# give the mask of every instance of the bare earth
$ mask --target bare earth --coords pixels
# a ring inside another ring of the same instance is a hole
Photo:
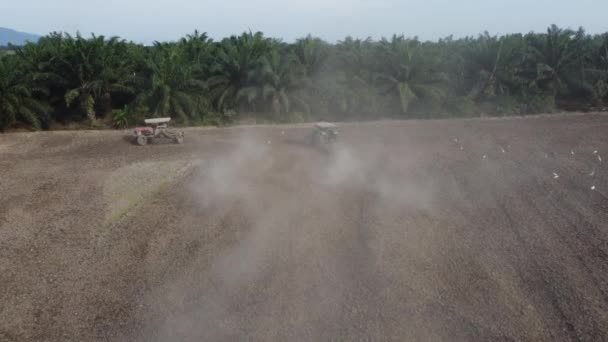
[[[310,129],[303,126],[187,130],[185,145],[162,144],[138,147],[123,139],[128,132],[55,132],[0,135],[0,341],[211,341],[216,340],[291,341],[362,340],[385,341],[608,341],[608,116],[596,114],[490,120],[385,122],[342,125],[340,143],[328,150],[315,149],[305,142]]]

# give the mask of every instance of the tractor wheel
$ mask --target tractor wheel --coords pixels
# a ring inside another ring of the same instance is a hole
[[[324,146],[328,144],[329,143],[329,139],[327,135],[322,133],[320,133],[316,135],[316,142],[318,146]]]
[[[148,140],[145,136],[139,135],[136,138],[136,143],[141,146],[146,145],[148,141]]]
[[[320,145],[321,139],[320,134],[319,134],[315,132],[311,135],[311,145],[316,146]]]

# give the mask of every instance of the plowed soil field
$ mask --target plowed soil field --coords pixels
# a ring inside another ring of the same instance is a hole
[[[0,341],[344,341],[608,341],[608,116],[600,114],[541,116],[528,118],[342,123],[339,142],[325,149],[309,145],[310,125],[186,130],[186,144],[156,144],[140,147],[129,143],[126,131],[83,131],[0,134]]]

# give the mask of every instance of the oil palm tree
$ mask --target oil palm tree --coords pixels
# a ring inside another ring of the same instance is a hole
[[[277,119],[279,118],[281,113],[288,113],[295,104],[306,112],[309,112],[309,107],[306,101],[302,97],[298,96],[297,91],[308,86],[309,81],[305,74],[304,68],[293,54],[275,49],[262,58],[262,65],[256,78],[256,86],[253,86],[241,89],[240,95],[249,97],[260,98],[264,102],[269,104],[272,111]]]
[[[498,79],[498,75],[503,59],[503,42],[497,37],[491,36],[486,32],[476,39],[469,42],[463,54],[466,61],[465,66],[465,73],[469,79],[470,86],[470,90],[467,96],[470,99],[476,101],[486,97],[491,97],[495,95],[499,88]]]
[[[63,34],[57,33],[52,33],[43,37],[36,43],[29,42],[25,45],[17,49],[16,53],[27,72],[29,79],[40,87],[43,87],[48,94],[45,95],[45,101],[55,108],[61,108],[65,106],[65,89],[66,85],[64,77],[62,77],[59,62],[63,52],[64,40]],[[62,119],[65,111],[60,110],[53,111],[54,119]]]
[[[23,64],[18,60],[16,56],[4,56],[0,58],[0,130],[2,130],[18,121],[26,123],[38,129],[50,119],[49,115],[51,108],[44,102],[38,99],[37,94],[42,94],[46,93],[46,89],[38,87],[31,77],[28,76],[27,71],[23,69]]]
[[[431,50],[422,45],[417,39],[406,39],[402,37],[394,36],[391,41],[384,40],[380,43],[379,56],[384,63],[380,66],[375,78],[378,85],[383,92],[397,96],[400,106],[400,111],[404,114],[408,113],[411,103],[423,101],[431,105],[437,105],[446,94],[447,76],[438,69],[437,55]]]
[[[549,92],[554,95],[566,92],[569,84],[575,82],[580,76],[582,71],[581,62],[583,55],[581,52],[581,44],[584,38],[585,34],[582,29],[575,31],[568,29],[562,29],[553,24],[548,29],[546,34],[539,35],[533,34],[527,35],[528,51],[527,57],[528,63],[528,73],[531,80],[530,85]]]
[[[595,38],[594,41],[598,43],[596,47],[593,49],[587,65],[584,70],[585,79],[588,83],[594,104],[602,107],[608,98],[608,33]]]
[[[208,37],[207,33],[201,33],[196,29],[193,34],[190,34],[179,40],[178,47],[183,55],[183,58],[193,65],[195,74],[198,79],[202,80],[209,76],[211,66],[213,62],[213,56],[215,49],[215,45],[212,40]]]
[[[305,68],[306,76],[310,78],[314,77],[318,73],[320,72],[328,59],[330,55],[329,45],[319,38],[312,37],[310,34],[307,37],[297,40],[293,48],[294,52],[300,63]]]
[[[331,67],[339,71],[336,76],[339,87],[342,91],[338,93],[337,99],[340,110],[344,113],[358,113],[369,112],[372,107],[377,107],[377,92],[373,85],[374,73],[374,57],[376,46],[370,38],[364,40],[348,37],[344,40],[339,42],[336,47],[334,62],[336,65]]]
[[[156,43],[148,61],[148,67],[151,77],[149,89],[140,96],[140,100],[144,100],[148,105],[151,111],[154,116],[176,116],[184,121],[193,118],[197,115],[197,97],[205,95],[206,83],[194,77],[196,68],[191,61],[187,60],[181,52],[175,45],[166,43]]]
[[[272,48],[272,41],[264,37],[262,33],[255,33],[247,32],[239,36],[233,36],[224,40],[220,43],[216,53],[216,58],[211,77],[207,81],[210,88],[210,95],[216,106],[219,111],[223,111],[231,109],[236,109],[239,105],[252,103],[256,97],[251,87],[256,85],[252,82],[253,75],[261,69],[263,62],[263,58]]]
[[[77,102],[81,111],[94,123],[96,119],[96,101],[102,98],[105,102],[104,109],[106,113],[111,111],[111,94],[116,93],[134,93],[133,85],[137,82],[137,75],[133,74],[133,60],[129,58],[127,43],[115,37],[106,40],[104,36],[93,36],[88,40],[78,34],[75,38],[69,35],[65,37],[63,50],[57,64],[58,69],[55,73],[61,75],[66,85],[65,100],[68,107]]]
[[[466,98],[477,102],[491,99],[497,96],[512,95],[516,94],[520,95],[525,92],[529,82],[523,76],[525,57],[525,43],[522,35],[490,36],[487,32],[476,39],[466,39],[467,43],[462,54],[464,61],[465,86],[467,90]]]

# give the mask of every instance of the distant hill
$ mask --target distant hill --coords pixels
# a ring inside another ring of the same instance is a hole
[[[15,45],[21,45],[25,44],[25,42],[29,41],[36,42],[40,37],[39,35],[27,33],[19,32],[11,29],[5,28],[0,27],[0,46],[7,46],[9,43]]]

